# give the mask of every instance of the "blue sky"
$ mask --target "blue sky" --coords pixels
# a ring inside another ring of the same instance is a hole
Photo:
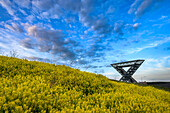
[[[20,58],[26,58],[30,60],[35,60],[48,62],[52,62],[56,64],[64,64],[84,71],[93,72],[104,75],[109,78],[118,79],[122,76],[109,65],[113,63],[138,59],[145,59],[145,61],[133,77],[138,81],[144,80],[149,81],[163,81],[167,80],[170,81],[170,13],[170,4],[169,0],[23,0],[0,0],[0,53],[8,56],[10,51],[14,50],[18,52]]]

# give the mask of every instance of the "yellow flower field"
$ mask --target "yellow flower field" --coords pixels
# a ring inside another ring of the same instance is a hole
[[[145,87],[132,84],[117,82],[108,80],[105,76],[97,74],[87,72],[83,72],[79,70],[68,67],[64,65],[57,65],[46,63],[34,61],[29,61],[25,59],[19,59],[11,57],[0,56],[0,113],[29,113],[33,112],[52,113],[58,112],[65,113],[92,113],[155,113],[170,113],[170,92],[162,90],[149,86]]]

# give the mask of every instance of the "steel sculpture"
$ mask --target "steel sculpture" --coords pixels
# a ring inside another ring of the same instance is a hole
[[[129,61],[118,63],[111,64],[111,66],[115,68],[122,76],[120,80],[118,81],[128,82],[133,83],[137,83],[137,81],[133,78],[132,77],[132,76],[144,61],[145,60],[132,60],[134,61]],[[123,70],[125,69],[122,69],[126,67],[130,67],[127,71]]]

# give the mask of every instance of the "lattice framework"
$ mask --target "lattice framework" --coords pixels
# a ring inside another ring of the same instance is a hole
[[[137,83],[137,81],[133,78],[132,77],[132,76],[141,65],[144,61],[145,60],[132,60],[134,61],[130,61],[118,63],[111,64],[111,66],[115,68],[122,76],[120,80],[118,81],[121,81],[133,83]],[[126,67],[130,67],[126,72],[123,68]]]

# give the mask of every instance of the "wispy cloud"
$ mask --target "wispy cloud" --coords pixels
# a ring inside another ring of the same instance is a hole
[[[18,0],[14,0],[14,1],[17,5],[22,7],[25,8],[29,8],[31,1],[32,0],[23,0],[25,1]]]
[[[158,19],[161,20],[168,18],[168,16],[162,16]]]
[[[0,30],[0,47],[4,49],[3,50],[4,55],[8,55],[10,51],[14,50],[18,52],[19,56],[20,57],[22,58],[24,56],[30,56],[36,54],[38,57],[39,55],[36,50],[31,49],[27,49],[21,46],[19,42],[20,42],[21,39],[17,38],[19,37],[23,37],[23,35],[15,35],[12,33],[5,31]]]
[[[123,34],[122,30],[124,26],[124,22],[122,21],[118,21],[120,22],[116,22],[114,25],[114,31],[120,35],[124,35]]]
[[[1,0],[0,2],[1,6],[5,8],[10,15],[14,16],[16,11],[10,6],[12,6],[14,5],[10,2],[12,1],[6,0]]]
[[[162,0],[135,0],[134,3],[133,3],[128,11],[129,14],[135,14],[136,18],[135,17],[134,21],[138,18],[142,16],[142,15],[152,9],[149,7],[154,7],[154,6],[159,4],[161,1]]]
[[[152,43],[149,43],[151,44],[138,48],[132,49],[129,51],[128,49],[128,53],[131,54],[138,52],[139,52],[145,49],[150,48],[156,47],[165,43],[170,42],[170,37],[168,37],[162,40],[156,41]]]
[[[10,30],[15,31],[21,33],[25,32],[24,31],[19,24],[15,23],[11,23],[11,25],[7,24],[5,24],[5,27]]]

